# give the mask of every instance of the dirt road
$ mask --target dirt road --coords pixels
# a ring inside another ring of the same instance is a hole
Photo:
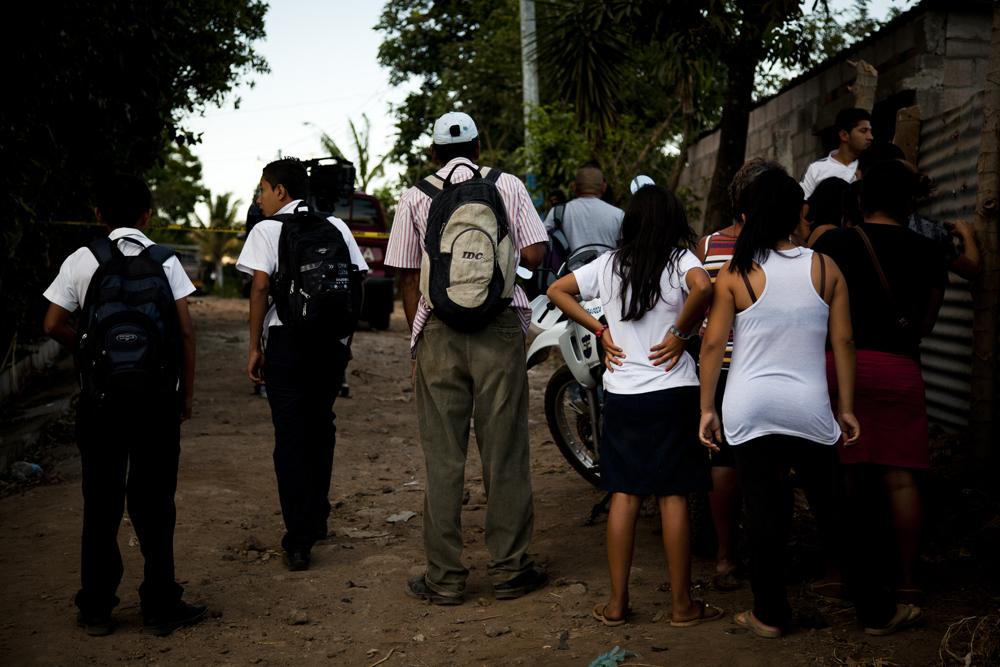
[[[0,500],[0,665],[156,664],[243,665],[584,665],[617,645],[636,653],[626,665],[844,665],[849,655],[859,659],[883,658],[900,665],[937,664],[937,646],[948,624],[968,611],[954,599],[945,610],[930,609],[924,627],[885,639],[869,638],[855,629],[851,610],[824,604],[797,589],[797,602],[817,608],[833,627],[800,631],[780,640],[762,641],[726,620],[688,629],[670,629],[665,567],[654,516],[641,517],[633,579],[634,621],[623,628],[607,629],[590,619],[590,608],[607,594],[603,520],[588,528],[581,525],[600,495],[571,471],[551,442],[543,417],[542,393],[553,366],[532,370],[531,436],[537,524],[533,550],[552,575],[552,585],[517,601],[495,602],[485,575],[486,554],[483,538],[485,501],[477,455],[471,453],[467,471],[469,499],[463,513],[470,578],[466,604],[447,608],[428,606],[403,595],[406,576],[422,572],[421,517],[424,472],[408,372],[406,324],[397,316],[388,332],[360,332],[349,374],[352,398],[337,401],[338,438],[332,492],[331,538],[316,546],[311,570],[291,574],[281,563],[279,541],[282,530],[271,458],[273,435],[267,402],[251,394],[245,374],[246,301],[199,299],[192,306],[198,337],[198,376],[194,418],[183,427],[176,538],[177,573],[190,600],[207,602],[212,616],[201,624],[160,639],[142,630],[136,590],[141,572],[141,555],[127,519],[119,535],[127,570],[120,590],[119,629],[107,638],[90,638],[76,627],[72,598],[78,586],[78,540],[81,522],[79,463],[69,442],[52,476],[61,479]],[[732,612],[747,608],[751,595],[747,588],[733,593],[700,590],[698,594]],[[709,579],[710,562],[696,562],[695,580]],[[413,511],[410,520],[388,523],[389,516]]]

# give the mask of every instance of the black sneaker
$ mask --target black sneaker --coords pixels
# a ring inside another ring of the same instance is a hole
[[[413,598],[426,601],[436,605],[450,606],[461,605],[464,601],[463,595],[446,595],[437,593],[428,588],[424,575],[418,575],[408,579],[404,589],[406,594]]]
[[[499,600],[516,599],[545,586],[549,580],[546,572],[540,568],[534,567],[503,583],[494,585],[495,598]]]
[[[77,624],[90,636],[98,637],[110,635],[114,630],[116,626],[115,622],[110,613],[104,614],[84,614],[82,611],[77,614]]]
[[[148,628],[157,636],[167,636],[180,627],[192,625],[202,620],[207,611],[207,606],[200,604],[192,605],[179,600],[174,605],[156,613],[144,614],[144,625]]]
[[[311,559],[310,552],[303,550],[284,551],[284,560],[287,567],[290,571],[303,571],[309,568]]]

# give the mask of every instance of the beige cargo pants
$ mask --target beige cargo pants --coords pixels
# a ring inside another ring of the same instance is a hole
[[[528,398],[524,338],[517,315],[508,309],[486,328],[474,333],[462,333],[449,327],[432,315],[424,327],[417,346],[415,388],[421,441],[425,459],[427,484],[423,519],[424,541],[427,562],[426,583],[430,589],[441,595],[463,595],[468,571],[461,559],[463,545],[461,519],[464,478],[471,418],[481,459],[486,493],[485,539],[491,558],[487,570],[494,585],[515,577],[533,565],[527,551],[533,527],[533,504],[530,474],[527,416]]]

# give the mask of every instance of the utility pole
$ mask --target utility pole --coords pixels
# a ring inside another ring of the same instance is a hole
[[[535,0],[520,0],[522,72],[523,84],[524,130],[524,143],[527,147],[530,143],[529,119],[533,110],[540,104],[538,76],[536,30]],[[535,193],[537,183],[535,174],[530,171],[526,174],[526,187],[533,197],[533,202],[537,208],[541,206],[543,196]]]

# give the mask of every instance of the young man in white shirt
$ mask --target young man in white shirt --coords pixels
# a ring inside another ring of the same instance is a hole
[[[839,146],[827,156],[810,164],[800,184],[804,192],[805,199],[809,198],[818,184],[827,178],[838,177],[849,183],[858,178],[858,157],[872,145],[873,139],[871,117],[868,111],[858,108],[846,108],[837,113],[835,124],[839,139]]]
[[[186,297],[195,290],[176,257],[171,255],[161,264],[176,310],[176,331],[165,331],[164,337],[180,336],[179,373],[170,377],[165,390],[133,397],[137,400],[127,405],[127,398],[83,391],[77,405],[77,439],[81,456],[84,509],[82,544],[81,589],[77,594],[78,622],[92,636],[109,635],[115,627],[111,612],[118,602],[116,592],[124,570],[116,537],[127,498],[129,515],[137,535],[145,562],[143,582],[139,589],[144,621],[157,635],[165,635],[182,626],[197,622],[205,615],[206,606],[183,603],[181,586],[174,579],[173,537],[176,517],[174,501],[180,449],[180,423],[191,416],[195,359],[195,341]],[[139,177],[117,174],[101,184],[97,194],[96,218],[108,227],[110,243],[81,247],[67,258],[44,295],[50,303],[43,325],[45,333],[76,353],[78,349],[78,333],[69,316],[100,296],[90,290],[92,280],[101,265],[95,252],[136,256],[154,244],[141,231],[152,215],[151,191]]]
[[[275,430],[274,460],[279,496],[286,532],[282,540],[286,565],[292,570],[305,570],[310,566],[312,544],[327,536],[327,521],[331,509],[328,497],[332,473],[336,428],[332,409],[343,379],[349,357],[348,338],[338,340],[327,332],[317,332],[283,325],[274,305],[268,306],[268,295],[279,268],[279,248],[284,223],[272,217],[295,213],[307,195],[309,183],[306,167],[297,159],[282,159],[269,164],[263,169],[258,202],[265,218],[252,227],[237,263],[238,270],[251,275],[249,347],[247,371],[251,381],[259,384],[265,381]],[[368,268],[348,227],[337,218],[329,217],[329,221],[341,233],[359,281]]]

